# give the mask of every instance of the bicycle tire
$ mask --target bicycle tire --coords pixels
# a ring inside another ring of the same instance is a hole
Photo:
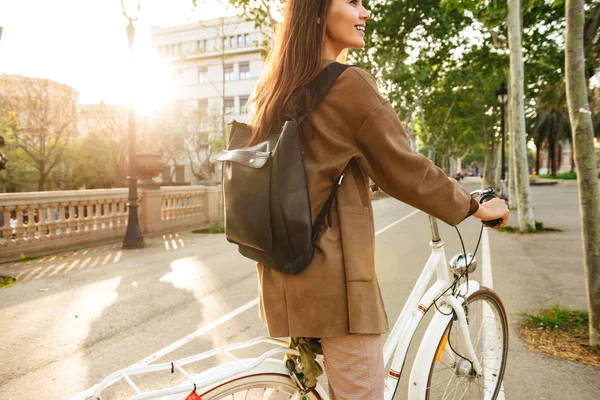
[[[199,395],[204,400],[239,399],[280,400],[289,399],[297,392],[297,388],[288,375],[272,373],[265,373],[261,374],[251,375],[230,380]],[[305,398],[309,400],[323,400],[317,392],[313,391],[300,398]]]
[[[436,348],[429,372],[425,399],[430,400],[441,398],[462,398],[468,390],[469,394],[466,398],[472,398],[472,389],[476,388],[475,392],[481,394],[481,398],[493,400],[497,398],[500,391],[505,370],[508,351],[508,323],[506,313],[503,305],[497,294],[488,288],[482,288],[468,296],[467,302],[469,313],[469,327],[479,327],[478,323],[472,323],[473,302],[485,301],[480,308],[482,318],[486,318],[486,324],[482,322],[476,337],[470,332],[475,350],[479,360],[484,368],[484,376],[480,377],[465,373],[464,367],[469,365],[467,360],[461,357],[467,354],[463,347],[456,351],[460,344],[461,337],[458,322],[452,330],[453,319],[449,320],[441,339]],[[490,337],[488,342],[492,345],[479,346],[479,341],[482,332],[487,325],[489,327],[485,329],[497,335],[501,334],[501,338]],[[494,363],[488,360],[495,358],[491,356],[484,356],[485,352],[493,351],[497,354],[499,350],[493,350],[500,344],[502,345],[500,359]],[[437,395],[443,388],[444,380],[437,377],[444,371],[449,377],[441,397]],[[452,380],[456,380],[456,386],[448,395],[455,393],[455,397],[446,396]],[[486,388],[486,380],[494,380],[493,390]],[[488,319],[491,309],[494,313],[494,321]],[[452,352],[455,356],[453,363],[445,364],[453,357]],[[438,365],[440,374],[434,378]],[[446,362],[441,361],[447,356]],[[457,390],[460,383],[462,388]],[[485,304],[491,307],[486,308]]]

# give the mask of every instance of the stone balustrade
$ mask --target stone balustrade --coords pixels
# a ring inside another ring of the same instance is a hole
[[[99,189],[89,190],[36,192],[0,194],[0,262],[12,261],[20,258],[22,254],[32,256],[79,248],[87,246],[121,241],[126,231],[128,217],[127,198],[129,189]],[[222,221],[221,186],[187,186],[185,187],[165,187],[153,189],[139,189],[138,208],[139,223],[143,234],[148,235],[162,233],[184,229],[199,229],[213,223]]]

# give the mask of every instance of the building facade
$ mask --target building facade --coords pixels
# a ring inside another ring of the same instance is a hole
[[[264,35],[254,28],[253,22],[249,22],[240,17],[225,17],[172,27],[153,27],[151,32],[153,46],[161,57],[170,65],[174,75],[174,84],[172,108],[173,116],[181,118],[194,114],[200,119],[199,130],[207,139],[205,158],[209,155],[208,142],[220,137],[224,139],[224,124],[232,119],[245,122],[247,118],[247,102],[258,81],[264,65],[258,44],[264,40]],[[198,165],[207,161],[198,159],[179,166],[175,175],[177,183],[197,183],[220,180],[220,173],[217,166],[211,170],[211,176],[198,176]],[[189,137],[186,143],[192,143]],[[168,165],[167,170],[174,166]]]

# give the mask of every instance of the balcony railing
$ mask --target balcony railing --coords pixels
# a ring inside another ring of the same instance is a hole
[[[128,221],[127,189],[100,189],[92,190],[37,192],[0,194],[0,263],[17,259],[22,255],[38,255],[83,247],[93,244],[116,242],[123,239]],[[162,233],[182,229],[199,228],[222,220],[221,186],[189,186],[187,187],[165,187],[158,189],[139,189],[139,202],[138,213],[141,229],[144,234]]]

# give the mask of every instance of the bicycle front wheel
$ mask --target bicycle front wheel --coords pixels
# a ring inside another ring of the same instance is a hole
[[[314,400],[322,400],[320,396],[314,391],[302,396],[297,393],[297,388],[288,375],[273,374],[260,374],[243,377],[229,381],[206,392],[199,396],[204,400],[218,400],[222,399],[235,400],[241,399],[248,400],[284,400],[295,398],[299,399]]]
[[[448,324],[440,342],[431,365],[426,392],[426,399],[482,399],[491,400],[496,399],[501,389],[501,385],[505,369],[508,349],[508,324],[505,310],[503,305],[496,293],[485,287],[471,294],[467,300],[465,308],[470,336],[478,359],[482,366],[483,372],[482,376],[478,376],[468,358],[464,338],[460,329],[459,323],[452,318]]]

